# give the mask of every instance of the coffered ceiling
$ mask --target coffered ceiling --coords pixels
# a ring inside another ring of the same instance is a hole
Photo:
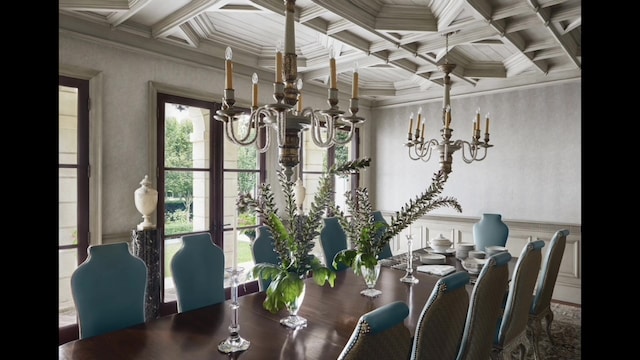
[[[392,105],[442,97],[443,74],[436,66],[446,60],[457,65],[452,74],[452,95],[482,92],[581,78],[581,0],[296,0],[296,50],[298,57],[298,72],[305,85],[312,84],[326,88],[329,78],[329,52],[331,48],[336,55],[339,90],[350,94],[353,67],[357,63],[360,80],[360,98],[373,104]],[[252,72],[254,68],[262,69],[261,81],[272,81],[275,62],[274,52],[278,42],[284,40],[284,0],[59,0],[59,31],[65,32],[205,64],[221,64],[226,46],[233,48],[233,59],[241,71]],[[448,32],[448,54],[445,47]]]

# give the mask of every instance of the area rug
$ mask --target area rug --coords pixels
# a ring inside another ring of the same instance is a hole
[[[554,318],[552,322],[551,331],[554,343],[552,345],[545,331],[541,337],[540,344],[541,357],[545,360],[570,360],[581,359],[581,307],[575,306],[552,303],[551,308],[554,314]],[[526,360],[534,359],[533,351],[531,348],[527,355]],[[543,322],[543,328],[547,324]]]

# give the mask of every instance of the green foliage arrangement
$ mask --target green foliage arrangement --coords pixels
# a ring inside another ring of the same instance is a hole
[[[351,216],[347,217],[337,205],[333,210],[351,242],[352,248],[340,251],[334,259],[333,264],[335,268],[339,262],[350,266],[357,275],[362,276],[361,267],[373,268],[378,260],[378,256],[389,241],[412,223],[432,210],[442,207],[450,207],[462,213],[462,209],[456,198],[439,196],[444,188],[446,177],[444,171],[440,170],[434,174],[431,183],[427,190],[409,201],[392,217],[389,226],[381,222],[374,222],[368,190],[364,188],[358,188],[354,193],[346,192],[346,204]]]
[[[257,200],[249,193],[240,193],[236,204],[239,211],[254,210],[274,236],[274,248],[279,258],[279,264],[262,263],[256,264],[251,272],[254,277],[271,280],[270,284],[266,291],[266,298],[263,304],[264,308],[273,313],[277,313],[298,297],[302,291],[304,279],[311,274],[316,284],[322,286],[327,282],[333,287],[336,275],[334,271],[322,264],[319,259],[310,253],[314,246],[313,240],[317,237],[323,224],[322,220],[325,212],[332,204],[333,176],[344,176],[356,173],[370,164],[369,157],[333,166],[319,181],[319,186],[307,214],[298,215],[295,202],[295,184],[287,179],[283,169],[277,171],[280,186],[284,196],[285,206],[283,220],[278,213],[271,184],[260,184]]]

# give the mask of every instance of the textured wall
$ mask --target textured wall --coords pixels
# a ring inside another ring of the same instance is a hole
[[[479,106],[483,119],[486,112],[490,112],[491,121],[490,130],[492,147],[484,161],[465,164],[461,157],[460,150],[453,155],[453,169],[442,195],[455,196],[463,207],[462,215],[450,209],[436,210],[430,214],[457,215],[477,218],[484,212],[501,213],[504,219],[581,224],[581,81],[503,92],[482,96],[451,99],[453,139],[470,140],[473,116]],[[376,122],[372,129],[371,155],[374,160],[371,189],[376,195],[376,208],[387,211],[396,211],[410,199],[426,189],[438,167],[438,153],[434,154],[429,162],[409,160],[406,148],[402,144],[406,139],[411,111],[416,113],[420,105],[426,118],[426,138],[439,137],[441,102],[431,102],[407,107],[375,110]],[[481,128],[484,134],[484,119]]]

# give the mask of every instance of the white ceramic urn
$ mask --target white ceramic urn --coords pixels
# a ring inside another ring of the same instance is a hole
[[[150,220],[150,216],[155,211],[158,200],[158,192],[154,189],[150,187],[151,183],[146,174],[144,178],[140,183],[141,186],[134,191],[134,200],[136,208],[142,215],[143,221],[137,225],[137,230],[154,229],[157,227]]]

